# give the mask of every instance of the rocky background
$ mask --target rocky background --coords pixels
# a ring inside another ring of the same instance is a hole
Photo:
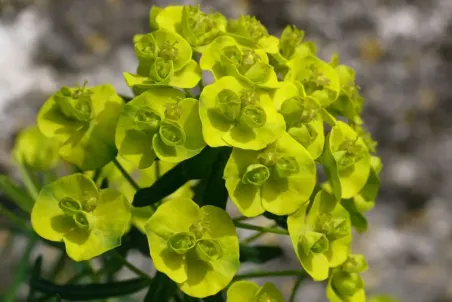
[[[317,42],[321,58],[328,59],[336,51],[340,55],[343,62],[357,69],[357,80],[367,101],[365,108],[364,120],[379,144],[379,155],[383,158],[382,186],[376,208],[368,214],[370,228],[369,232],[354,239],[354,251],[366,254],[371,269],[364,275],[369,293],[390,293],[402,301],[413,302],[452,302],[452,228],[452,154],[452,4],[452,0],[208,0],[200,1],[132,0],[0,0],[0,165],[3,172],[14,173],[9,154],[16,133],[34,121],[36,112],[47,96],[63,84],[71,85],[88,80],[91,85],[112,82],[120,93],[131,94],[122,79],[122,71],[133,71],[136,65],[131,42],[133,34],[148,31],[148,12],[151,4],[163,5],[200,3],[206,9],[213,7],[229,17],[236,17],[243,13],[255,14],[268,28],[272,34],[278,34],[286,24],[294,24],[305,31],[308,39]],[[299,292],[298,301],[308,302],[325,301],[324,285],[305,281]],[[295,262],[287,241],[282,241],[288,248],[287,256],[279,262],[271,263],[265,267],[292,268]],[[2,283],[15,264],[0,262]],[[281,288],[290,291],[292,281],[281,279]],[[269,241],[280,240],[270,237]]]

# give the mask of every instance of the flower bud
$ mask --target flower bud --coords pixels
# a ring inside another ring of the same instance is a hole
[[[251,128],[259,128],[264,126],[266,122],[266,113],[262,107],[253,105],[248,105],[242,109],[240,117],[240,122],[245,125]]]
[[[72,216],[79,211],[82,210],[82,207],[79,202],[75,200],[70,197],[65,197],[59,201],[59,208],[67,215]]]
[[[179,41],[175,41],[172,45],[169,41],[165,41],[162,48],[160,49],[158,53],[158,57],[160,57],[164,59],[166,61],[174,60],[177,56],[178,54],[178,50],[175,46],[178,42]]]
[[[286,59],[290,59],[290,58],[295,52],[296,47],[300,45],[302,43],[304,36],[304,31],[297,29],[296,26],[293,26],[287,25],[281,34],[280,43],[279,47],[281,53]]]
[[[161,123],[159,130],[160,137],[165,144],[169,146],[175,146],[179,145],[184,144],[186,139],[186,135],[184,131],[181,126],[177,123],[169,120],[166,120]]]
[[[228,26],[228,30],[236,34],[247,38],[253,42],[257,43],[260,39],[268,35],[267,29],[262,25],[260,21],[259,21],[253,16],[243,15],[237,20],[232,20]]]
[[[356,292],[360,290],[364,287],[364,283],[360,275],[356,273],[339,272],[334,274],[332,278],[332,285],[334,289],[338,296],[344,299],[353,296]]]
[[[260,186],[264,184],[269,178],[270,177],[270,173],[269,169],[265,166],[261,164],[253,164],[248,166],[245,173],[242,178],[242,182],[246,184],[251,184],[256,186]]]
[[[55,94],[55,100],[64,116],[65,116],[69,119],[75,120],[81,122],[89,122],[92,117],[92,113],[91,94],[93,93],[85,88],[86,82],[85,82],[84,86],[79,88],[74,92],[72,93],[68,87],[63,87],[60,91]]]
[[[235,65],[239,65],[241,62],[242,58],[242,54],[239,48],[235,45],[231,45],[231,46],[224,47],[221,51],[221,61],[224,63],[229,63]]]
[[[134,123],[136,127],[140,130],[147,130],[153,132],[157,132],[161,122],[161,118],[160,118],[159,114],[149,107],[142,107],[138,109],[134,118]]]
[[[157,52],[158,48],[154,37],[152,34],[146,34],[141,37],[134,45],[135,52],[139,60],[149,61],[155,59],[157,56]]]
[[[156,82],[161,82],[167,78],[170,74],[173,68],[173,64],[172,61],[167,61],[161,57],[157,57],[154,62],[151,68],[150,73],[151,78]]]
[[[227,89],[222,89],[218,94],[216,100],[216,107],[219,113],[227,120],[231,122],[235,121],[240,115],[241,107],[241,102],[238,94],[231,90]]]
[[[201,239],[197,241],[196,250],[197,254],[201,260],[207,261],[216,260],[222,257],[222,249],[218,242],[216,240],[210,239]]]
[[[349,256],[346,261],[342,264],[342,269],[345,271],[349,273],[359,273],[365,271],[367,268],[367,263],[363,255],[349,255]]]
[[[169,248],[173,250],[175,252],[182,255],[185,254],[194,247],[195,247],[196,243],[196,239],[194,235],[192,233],[188,232],[181,232],[171,235],[171,236],[168,240],[168,244]]]

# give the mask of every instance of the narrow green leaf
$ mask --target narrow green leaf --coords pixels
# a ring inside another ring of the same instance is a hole
[[[263,215],[265,217],[269,219],[274,221],[276,224],[282,228],[287,230],[288,226],[287,225],[287,215],[282,216],[276,215],[272,213],[268,212],[264,212]]]
[[[178,164],[172,169],[170,170],[157,180],[152,186],[138,190],[135,194],[133,202],[133,206],[138,207],[148,206],[160,201],[165,197],[170,195],[186,183],[188,180],[201,179],[211,170],[212,166],[216,159],[221,148],[215,148],[205,147],[201,153],[189,159]]]
[[[212,205],[220,208],[225,209],[228,197],[228,192],[225,185],[225,181],[223,178],[223,172],[226,164],[232,151],[232,148],[226,147],[221,147],[219,151],[218,157],[211,167],[210,171],[201,181],[195,191],[195,195],[193,200],[200,206],[208,205]]]
[[[283,256],[283,251],[280,247],[276,246],[256,245],[254,246],[240,245],[240,262],[250,262],[260,264],[264,263],[268,261]]]
[[[33,199],[30,196],[25,190],[18,185],[13,182],[9,176],[5,175],[0,175],[0,190],[4,194],[20,208],[25,212],[30,213],[34,203]]]
[[[143,301],[145,302],[164,301],[169,301],[171,297],[176,294],[177,287],[176,283],[175,283],[164,274],[160,272],[157,272],[150,285],[149,284],[149,289]]]
[[[125,281],[121,281],[101,284],[95,283],[84,285],[58,285],[43,279],[31,280],[30,287],[37,291],[48,294],[60,295],[61,299],[72,301],[85,301],[99,299],[104,299],[127,295],[140,291],[149,285],[149,281],[141,278],[136,278]]]

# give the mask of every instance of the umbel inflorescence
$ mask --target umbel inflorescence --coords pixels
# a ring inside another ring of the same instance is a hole
[[[274,285],[267,283],[261,286],[249,281],[234,281],[240,266],[240,250],[236,227],[250,227],[241,220],[262,215],[279,223],[273,230],[289,234],[301,269],[316,281],[328,280],[326,294],[330,301],[365,301],[364,284],[359,274],[368,268],[364,257],[351,252],[352,229],[362,232],[368,228],[364,213],[372,208],[379,188],[380,159],[375,155],[375,143],[364,129],[360,116],[363,104],[352,68],[340,63],[336,54],[327,62],[316,56],[316,44],[304,40],[304,31],[288,25],[277,39],[255,17],[245,16],[231,20],[216,12],[203,13],[198,6],[169,6],[164,8],[153,7],[150,12],[150,32],[136,35],[133,40],[138,65],[135,73],[124,72],[124,80],[134,93],[132,100],[119,96],[111,85],[63,87],[48,99],[40,110],[36,127],[21,133],[14,154],[18,161],[37,171],[54,169],[60,160],[75,167],[75,172],[44,185],[31,210],[32,226],[39,235],[47,240],[64,242],[68,256],[76,261],[89,260],[121,245],[121,239],[134,227],[147,236],[151,258],[156,269],[175,282],[181,291],[192,297],[204,298],[227,290],[227,301],[283,301],[283,296]],[[243,216],[240,220],[233,220],[225,210],[228,195]],[[203,72],[209,72],[214,80],[210,83],[203,83]],[[171,182],[170,188],[161,186],[166,176]],[[319,181],[320,169],[326,176],[326,182]],[[219,194],[209,194],[208,190],[218,190]]]

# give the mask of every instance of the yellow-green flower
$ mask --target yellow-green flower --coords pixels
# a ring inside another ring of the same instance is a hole
[[[226,212],[218,207],[210,206],[200,207],[190,199],[184,198],[175,198],[162,204],[145,225],[151,256],[157,270],[165,274],[178,284],[179,288],[188,295],[199,298],[203,298],[217,293],[228,285],[240,267],[239,256],[239,243],[234,224]]]
[[[265,51],[258,49],[254,50],[250,48],[241,46],[231,36],[220,36],[213,41],[204,51],[200,60],[200,65],[202,69],[211,71],[216,79],[226,76],[233,76],[242,82],[249,86],[269,89],[278,87],[279,83],[275,72],[273,68],[269,63],[268,57]]]
[[[286,131],[299,143],[306,148],[315,160],[322,154],[325,140],[323,119],[322,117],[323,109],[315,97],[306,95],[303,89],[299,89],[294,83],[288,82],[283,82],[280,87],[276,92],[274,96],[274,102],[277,110],[284,118],[286,126]]]
[[[201,152],[205,145],[203,138],[198,106],[198,100],[191,98],[185,98],[185,94],[176,88],[168,87],[152,87],[126,104],[118,122],[116,130],[116,143],[120,156],[134,163],[138,168],[143,169],[151,166],[156,158],[173,163],[179,162],[194,156]]]
[[[224,170],[224,177],[230,197],[244,216],[251,217],[257,216],[266,211],[279,215],[291,214],[301,207],[309,198],[314,188],[316,181],[316,170],[314,161],[304,147],[299,144],[286,133],[284,133],[275,143],[260,151],[246,150],[234,148]]]
[[[319,281],[327,279],[329,274],[330,267],[336,267],[342,264],[346,260],[349,253],[349,246],[352,239],[350,219],[347,211],[338,203],[334,197],[322,189],[317,194],[309,211],[307,204],[293,214],[289,216],[287,221],[289,234],[296,254],[304,269],[314,280]]]
[[[338,121],[329,134],[325,146],[325,151],[321,160],[335,196],[339,200],[352,198],[360,192],[366,184],[369,176],[371,164],[371,157],[366,145],[364,144],[363,140],[352,128],[342,121]]]
[[[31,169],[39,171],[47,170],[57,167],[59,160],[59,145],[58,141],[48,138],[41,133],[38,127],[34,125],[26,128],[20,132],[16,139],[13,151],[13,158],[20,164],[25,165]]]
[[[134,40],[135,52],[139,60],[139,65],[137,69],[137,74],[124,73],[125,80],[128,86],[132,88],[137,95],[154,86],[173,86],[183,88],[192,88],[196,86],[201,78],[201,71],[197,62],[192,59],[192,49],[187,41],[177,33],[162,29],[143,35],[135,35]]]
[[[366,302],[366,297],[364,289],[364,282],[359,274],[367,270],[367,263],[363,255],[355,255],[350,255],[344,263],[344,264],[339,267],[332,270],[330,278],[329,277],[326,294],[330,302]]]
[[[276,287],[273,283],[267,282],[260,286],[253,282],[247,281],[237,281],[232,284],[229,288],[227,292],[227,302],[284,302],[284,298],[281,293]]]
[[[338,98],[340,90],[340,82],[339,77],[335,71],[330,65],[314,55],[308,55],[304,57],[297,57],[291,60],[287,63],[289,70],[284,79],[284,81],[293,82],[298,85],[302,85],[306,95],[314,97],[323,107],[327,107]]]
[[[82,174],[78,173],[63,177],[43,187],[33,207],[31,214],[31,222],[34,230],[42,237],[51,241],[64,242],[68,256],[77,261],[87,260],[100,255],[120,245],[121,239],[128,227],[131,216],[130,212],[129,203],[121,193],[113,189],[107,189],[99,190],[91,179]]]
[[[158,178],[162,176],[177,164],[161,161],[156,161],[148,168],[138,170],[134,164],[118,156],[117,160],[141,188],[150,187]],[[114,188],[123,193],[127,200],[132,201],[136,190],[124,177],[122,173],[114,166],[116,165],[110,163],[108,166],[104,167],[102,172],[109,182],[109,186]],[[154,211],[152,206],[141,207],[137,208],[132,206],[131,209],[132,216],[130,222],[142,232],[145,233],[144,226],[147,221],[152,215]],[[169,200],[178,197],[182,197],[191,198],[193,195],[193,191],[191,188],[191,183],[187,182],[186,184],[164,199],[163,201]]]
[[[151,9],[151,14],[150,18],[151,26],[176,32],[186,39],[196,52],[203,52],[205,46],[212,42],[217,37],[225,33],[227,21],[223,15],[217,12],[206,13],[200,10],[200,5],[193,6],[189,5],[178,5],[174,6],[168,6],[159,10],[155,9]]]
[[[262,91],[258,91],[242,85],[237,79],[231,76],[226,76],[205,87],[200,95],[199,114],[201,119],[203,136],[207,144],[212,147],[229,146],[245,149],[256,150],[264,148],[269,144],[273,142],[281,136],[285,129],[285,125],[283,116],[276,112],[274,105],[268,93]]]
[[[93,170],[103,166],[115,158],[117,151],[114,142],[115,128],[124,103],[123,99],[116,94],[113,86],[108,84],[92,87],[81,87],[75,88],[63,87],[46,101],[39,111],[37,122],[40,131],[47,137],[60,143],[59,155],[65,160],[77,166],[83,170]]]

